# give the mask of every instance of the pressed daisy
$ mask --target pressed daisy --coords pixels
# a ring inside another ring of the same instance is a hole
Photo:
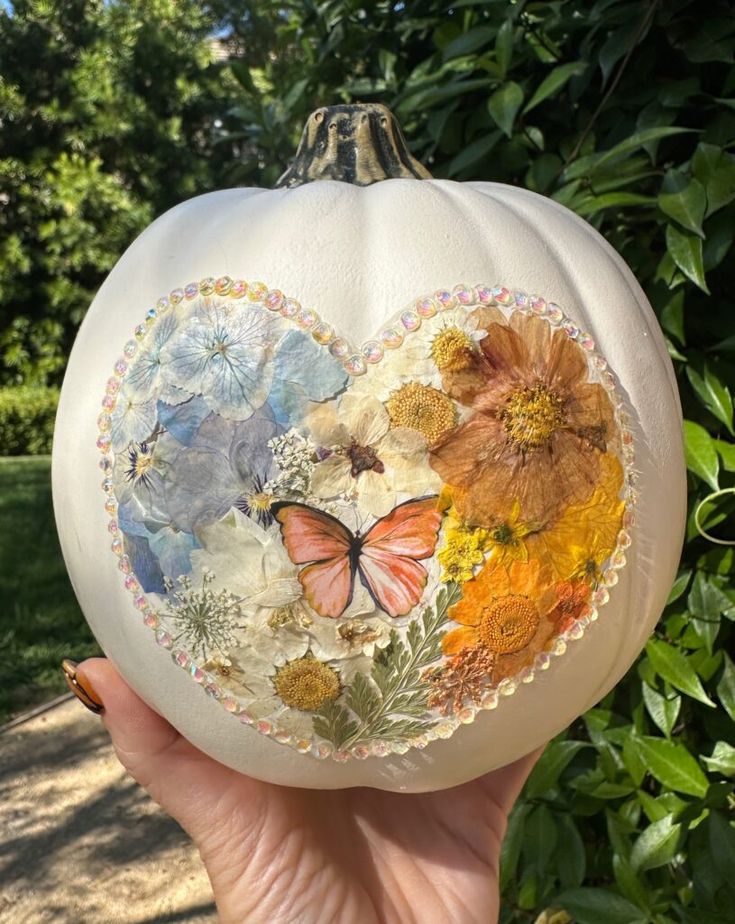
[[[545,320],[513,312],[509,324],[491,323],[470,368],[444,375],[445,390],[453,397],[476,412],[431,451],[431,463],[447,484],[461,489],[459,504],[466,519],[477,525],[491,526],[511,497],[518,498],[522,520],[547,523],[564,507],[588,499],[599,477],[601,457],[617,440],[613,408],[603,386],[588,381],[588,365],[584,352],[560,330],[553,331]]]
[[[399,491],[416,496],[438,490],[440,480],[427,463],[427,445],[425,437],[417,430],[406,427],[391,427],[389,413],[380,402],[368,396],[348,394],[338,402],[317,406],[307,419],[312,441],[317,447],[321,460],[315,466],[311,480],[311,492],[323,500],[352,495],[362,511],[377,517],[385,516],[396,504]]]
[[[450,609],[449,616],[454,621],[460,623],[460,627],[451,630],[443,637],[442,646],[445,654],[455,654],[466,647],[480,646],[500,656],[514,653],[526,647],[534,639],[540,624],[556,603],[556,595],[547,569],[535,558],[526,562],[513,561],[508,567],[488,562],[475,578],[464,585],[462,599]]]
[[[488,558],[498,563],[507,564],[512,560],[527,561],[529,556],[527,546],[526,539],[534,530],[534,524],[525,523],[520,520],[520,503],[516,498],[507,516],[499,519],[491,528],[487,529],[486,547],[489,552]]]
[[[327,664],[319,661],[311,655],[288,662],[276,671],[273,680],[276,693],[286,706],[303,711],[315,711],[329,701],[335,700],[339,695],[341,687],[339,673]]]
[[[468,312],[460,307],[443,312],[430,321],[424,323],[417,337],[422,349],[423,359],[429,360],[440,373],[458,372],[469,367],[478,351],[478,344],[486,335],[487,331],[479,324],[480,318],[477,312]]]
[[[410,382],[403,385],[390,395],[385,405],[393,428],[406,428],[418,431],[424,436],[429,446],[433,446],[445,438],[454,428],[457,422],[457,411],[454,403],[447,395],[435,388],[416,382]]]
[[[619,496],[623,480],[623,473],[620,461],[611,453],[607,453],[600,459],[600,481],[590,497],[584,503],[570,506],[549,529],[539,532],[528,538],[529,547],[535,555],[542,556],[549,561],[556,577],[563,581],[584,580],[593,583],[599,581],[604,563],[613,553],[621,526],[625,505]]]

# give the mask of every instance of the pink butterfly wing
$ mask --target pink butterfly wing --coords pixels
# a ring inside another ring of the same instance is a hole
[[[297,565],[307,564],[299,573],[299,579],[308,602],[319,615],[335,618],[342,614],[351,601],[354,584],[354,570],[351,559],[353,537],[350,531],[333,516],[302,504],[294,503],[274,506],[275,517],[280,524],[284,545],[292,562]]]
[[[434,554],[442,516],[436,495],[399,505],[387,516],[378,521],[368,532],[364,538],[358,565],[361,579],[379,606],[392,617],[407,615],[418,603],[427,581],[427,570],[418,562]]]

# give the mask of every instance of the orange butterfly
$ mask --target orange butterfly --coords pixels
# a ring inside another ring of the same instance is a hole
[[[392,617],[407,615],[419,601],[427,580],[427,570],[419,562],[434,554],[442,518],[437,495],[402,503],[375,523],[364,536],[354,534],[342,523],[331,515],[303,504],[286,502],[274,504],[272,510],[280,525],[284,544],[292,563],[304,566],[298,574],[308,603],[319,615],[336,618],[343,614],[353,598],[355,577],[357,573],[377,605]]]

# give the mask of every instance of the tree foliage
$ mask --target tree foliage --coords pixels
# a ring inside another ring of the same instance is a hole
[[[21,320],[4,333],[5,353],[22,341],[34,368],[44,370],[45,326],[79,320],[97,272],[105,272],[132,233],[170,202],[213,185],[272,185],[288,163],[307,114],[319,105],[360,100],[385,102],[397,113],[415,153],[437,177],[499,181],[535,189],[581,214],[618,249],[643,285],[665,333],[682,395],[691,504],[682,568],[654,637],[623,683],[546,750],[512,816],[503,852],[503,921],[593,924],[715,924],[731,918],[735,897],[735,701],[733,547],[706,540],[695,523],[716,538],[735,538],[731,517],[735,467],[733,415],[735,324],[731,303],[735,270],[735,8],[725,0],[616,0],[532,2],[525,0],[382,0],[368,5],[358,0],[212,0],[199,15],[188,2],[145,4],[159,11],[155,55],[138,27],[141,3],[96,4],[98,24],[89,23],[92,2],[66,4],[18,3],[16,16],[0,20],[0,61],[13,44],[20,76],[23,55],[42,54],[34,74],[3,79],[0,170],[9,203],[1,217],[0,300],[7,321],[22,304]],[[226,73],[172,50],[190,16],[198,42],[215,23],[236,54]],[[50,10],[43,37],[28,23],[42,8]],[[110,38],[114,16],[128,28],[124,42]],[[49,83],[64,59],[64,77]]]

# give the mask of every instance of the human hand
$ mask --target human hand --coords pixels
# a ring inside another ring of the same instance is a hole
[[[129,688],[108,660],[93,657],[77,667],[77,682],[105,707],[102,715],[120,762],[155,801],[187,831],[198,848],[209,875],[222,924],[287,924],[373,924],[485,924],[497,920],[499,852],[508,814],[539,753],[453,789],[424,794],[399,794],[367,788],[327,791],[282,787],[252,779],[228,768],[197,750]]]

